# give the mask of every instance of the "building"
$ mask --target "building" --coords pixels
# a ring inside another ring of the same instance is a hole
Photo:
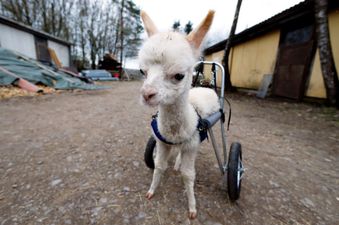
[[[230,53],[229,64],[231,79],[233,86],[246,89],[258,89],[265,74],[273,74],[272,91],[273,95],[299,100],[305,97],[326,98],[326,94],[320,66],[319,55],[316,43],[314,11],[314,2],[311,0],[306,0],[258,24],[235,35]],[[335,0],[329,0],[329,24],[330,36],[335,64],[339,66],[339,1]],[[221,62],[226,41],[226,39],[204,50],[205,60]]]
[[[51,57],[49,53],[48,48],[53,49],[64,67],[69,67],[71,63],[70,62],[71,59],[70,52],[71,43],[68,42],[41,31],[36,30],[28,26],[14,21],[5,17],[0,16],[0,47],[15,51],[34,59],[38,60],[45,63],[51,63]]]

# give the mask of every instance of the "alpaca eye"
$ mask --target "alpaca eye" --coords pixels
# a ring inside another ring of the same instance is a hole
[[[175,74],[174,78],[178,81],[181,81],[184,77],[184,75],[182,74]]]
[[[140,68],[140,73],[145,76],[146,76],[145,72],[141,69]]]

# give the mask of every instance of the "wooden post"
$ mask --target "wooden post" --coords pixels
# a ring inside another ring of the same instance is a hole
[[[231,29],[226,44],[224,52],[223,62],[222,62],[225,69],[225,90],[229,91],[233,91],[234,89],[232,85],[230,77],[229,64],[229,57],[232,41],[233,36],[234,36],[237,25],[240,9],[242,1],[243,0],[238,0],[234,17]]]
[[[328,0],[315,0],[315,16],[316,26],[317,40],[319,52],[321,68],[322,73],[326,90],[327,100],[329,105],[339,107],[339,86],[338,77],[336,69],[332,51],[328,25]]]
[[[121,4],[120,19],[121,20],[120,23],[120,51],[121,49],[120,54],[120,59],[121,67],[119,72],[120,74],[120,79],[122,78],[123,68],[123,55],[124,45],[123,47],[124,36],[123,27],[124,29],[123,16],[124,4],[124,0],[122,0]]]

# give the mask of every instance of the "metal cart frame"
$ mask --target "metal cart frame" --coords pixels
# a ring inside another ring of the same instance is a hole
[[[194,65],[194,69],[202,65],[212,65],[212,70],[215,88],[216,93],[217,91],[216,86],[217,82],[216,78],[217,74],[215,67],[218,67],[221,71],[221,87],[219,97],[220,106],[220,110],[214,113],[208,117],[202,119],[203,129],[207,130],[212,144],[221,174],[223,175],[224,181],[226,181],[228,190],[228,194],[231,201],[237,200],[240,196],[241,181],[244,170],[242,159],[242,155],[241,144],[237,142],[233,142],[230,148],[229,157],[227,157],[227,146],[225,129],[224,125],[225,119],[224,100],[225,82],[225,72],[223,67],[220,63],[208,61],[199,61]],[[152,137],[148,141],[146,148],[144,158],[145,156],[145,163],[149,168],[154,169],[154,149],[156,144],[156,140]],[[220,119],[221,138],[222,140],[222,145],[223,159],[222,157],[215,138],[212,128]],[[199,73],[196,75],[199,76]]]

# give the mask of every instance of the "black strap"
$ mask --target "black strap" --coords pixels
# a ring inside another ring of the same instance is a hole
[[[214,85],[214,89],[217,94],[218,92],[217,91],[217,87],[216,72],[216,64],[214,63],[212,63],[212,68],[211,68],[213,75]]]
[[[207,132],[208,126],[202,118],[200,114],[198,112],[196,108],[194,108],[197,114],[199,119],[198,118],[198,123],[197,128],[199,132],[200,140],[200,142],[202,142],[206,139],[208,139],[208,134]]]
[[[231,110],[231,105],[227,98],[225,96],[224,98],[227,103],[229,107],[229,112],[227,126],[227,130],[229,130],[229,129],[231,118],[232,111]],[[225,122],[225,119],[224,120]]]

